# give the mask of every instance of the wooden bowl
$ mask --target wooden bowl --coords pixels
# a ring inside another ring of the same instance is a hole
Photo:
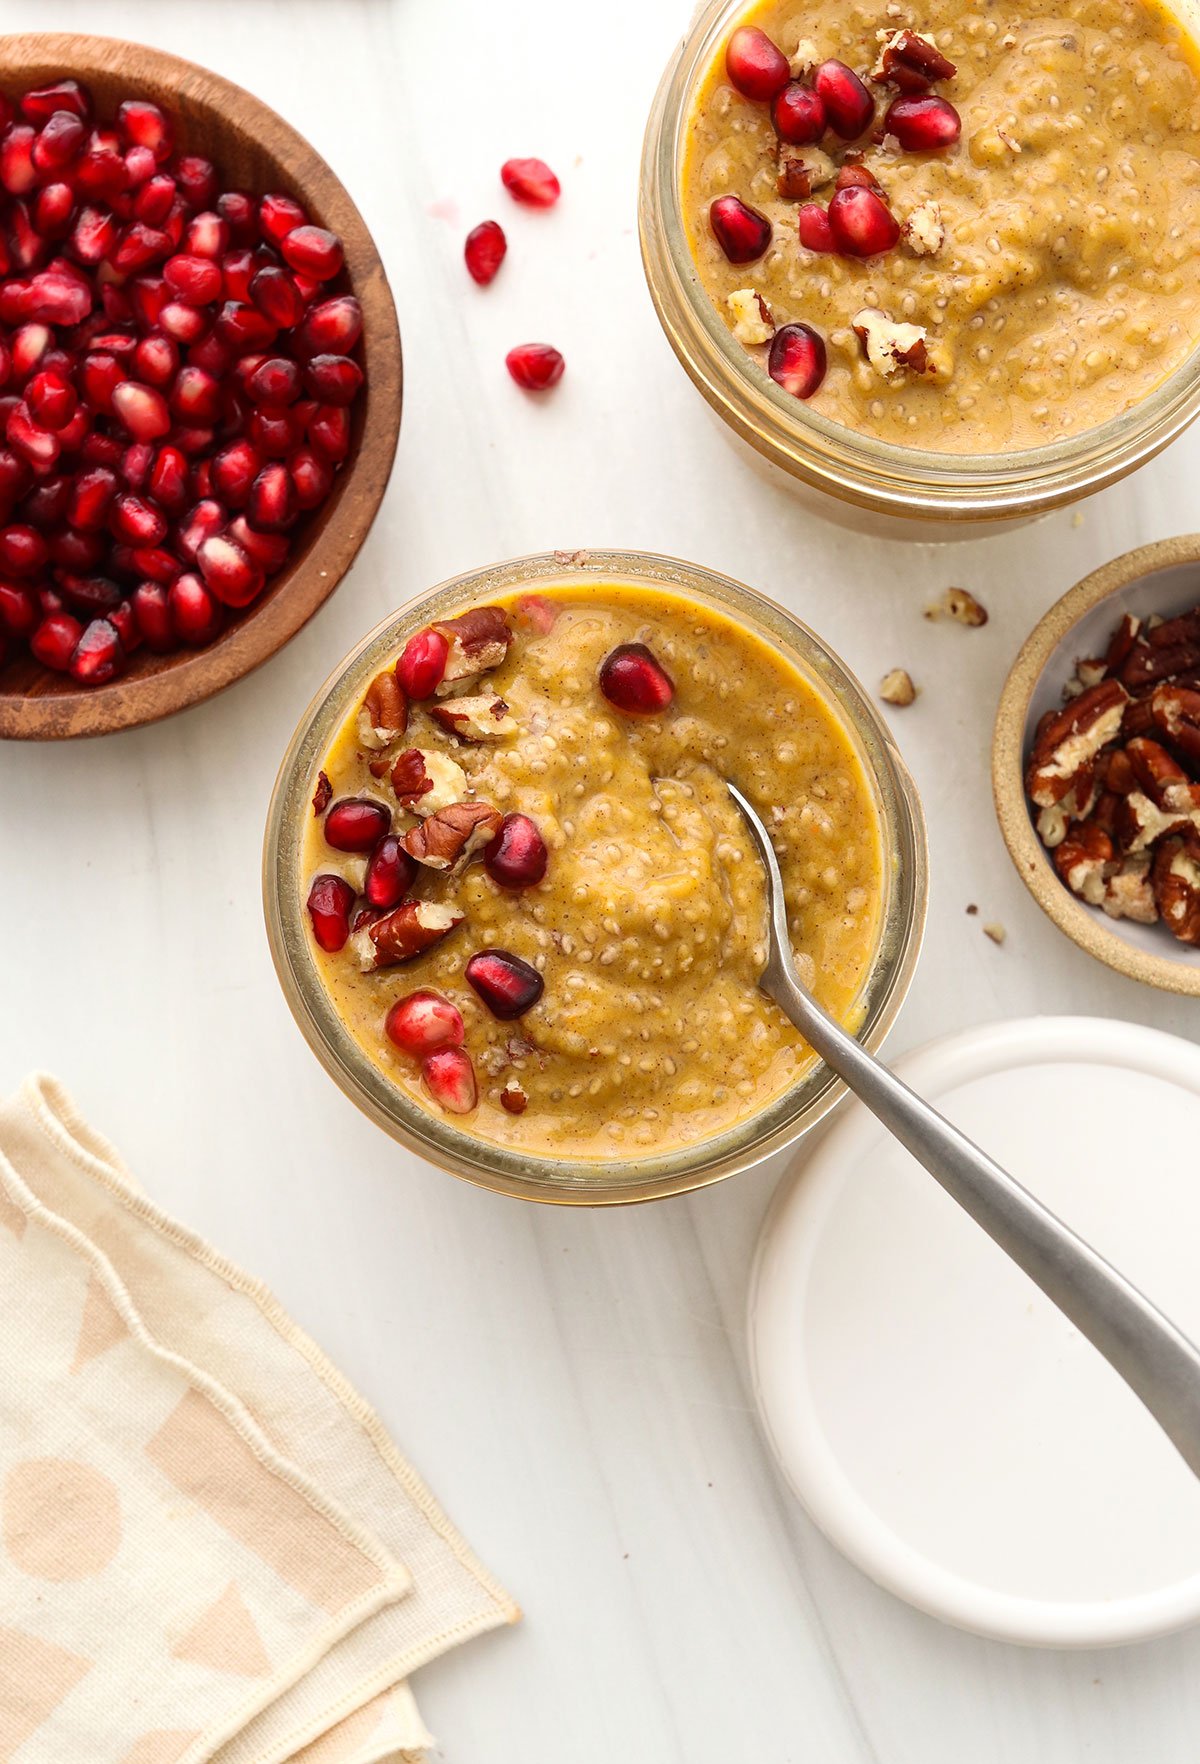
[[[154,721],[209,697],[264,663],[292,637],[336,588],[366,537],[388,482],[398,436],[402,388],[402,358],[395,308],[383,265],[362,217],[336,175],[308,143],[276,113],[239,86],[185,59],[131,42],[63,33],[0,36],[0,88],[13,95],[58,77],[75,76],[90,88],[100,117],[110,120],[123,96],[149,96],[172,114],[181,146],[212,159],[226,185],[260,193],[275,189],[296,197],[315,221],[341,235],[347,267],[339,281],[355,293],[363,308],[362,362],[366,382],[353,406],[351,447],[326,503],[296,529],[295,548],[287,565],[253,606],[235,616],[211,646],[164,655],[136,650],[124,676],[92,689],[47,671],[26,655],[0,672],[0,738],[49,739],[101,734]]]
[[[1059,878],[1037,833],[1024,788],[1024,772],[1037,723],[1045,710],[1061,707],[1063,687],[1074,674],[1077,660],[1102,653],[1123,611],[1145,619],[1155,613],[1169,618],[1200,604],[1200,534],[1161,541],[1125,554],[1086,577],[1053,606],[1030,635],[1011,670],[1002,693],[993,739],[993,790],[1001,830],[1018,873],[1041,908],[1081,948],[1123,975],[1168,991],[1200,997],[1200,950],[1177,941],[1162,924],[1148,926],[1110,918],[1074,895]]]

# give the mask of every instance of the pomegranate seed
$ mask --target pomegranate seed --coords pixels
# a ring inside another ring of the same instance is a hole
[[[217,181],[215,169],[209,160],[197,155],[184,155],[175,162],[174,171],[180,194],[186,206],[193,210],[204,210],[211,207],[217,193]]]
[[[22,383],[40,364],[52,341],[52,333],[46,325],[38,323],[30,323],[21,326],[12,339],[12,362],[13,378]]]
[[[280,249],[287,264],[294,270],[306,273],[323,281],[334,277],[343,266],[344,256],[341,242],[337,235],[325,229],[312,225],[301,225],[287,233],[280,242]]]
[[[51,324],[69,326],[83,322],[92,310],[93,298],[90,285],[74,267],[60,261],[37,274],[30,281],[24,318]]]
[[[6,428],[8,443],[36,468],[53,466],[61,451],[61,444],[57,436],[34,422],[28,407],[22,400],[8,414]]]
[[[241,375],[244,360],[255,361],[255,357],[244,358],[235,364],[230,350],[213,332],[209,332],[206,336],[189,347],[187,360],[189,365],[202,368],[220,379],[225,378],[232,366]]]
[[[295,489],[297,502],[302,511],[317,507],[326,499],[333,484],[333,472],[330,463],[309,448],[303,447],[294,451],[288,458],[288,467]]]
[[[158,316],[158,321],[164,331],[172,338],[181,344],[193,344],[203,337],[208,329],[209,320],[204,312],[182,301],[171,300],[163,304]]]
[[[83,401],[96,414],[108,414],[113,408],[113,395],[117,387],[127,380],[125,370],[118,359],[107,351],[86,355],[81,365],[80,376]]]
[[[390,830],[391,816],[385,805],[372,798],[342,798],[329,808],[324,823],[324,836],[328,844],[338,850],[354,853],[369,853]]]
[[[418,990],[397,1001],[390,1009],[385,1020],[385,1032],[394,1045],[406,1053],[419,1059],[442,1049],[462,1047],[465,1036],[463,1019],[459,1010],[439,993],[431,990]]]
[[[182,563],[172,553],[160,547],[139,547],[132,550],[131,562],[135,571],[156,583],[168,586],[182,571]]]
[[[44,530],[59,529],[64,522],[71,495],[71,481],[67,476],[59,474],[44,477],[30,492],[21,505],[21,514],[31,526]]]
[[[109,551],[106,535],[99,533],[84,533],[71,528],[59,528],[51,534],[49,542],[50,557],[57,573],[63,569],[77,576],[85,576],[99,568]]]
[[[862,185],[851,185],[835,192],[828,209],[829,223],[838,251],[846,255],[865,258],[890,250],[897,244],[900,236],[900,226],[886,205],[874,191]]]
[[[771,345],[768,361],[768,371],[772,379],[795,397],[806,400],[816,391],[825,377],[827,361],[824,341],[818,333],[805,323],[793,323],[777,331]]]
[[[332,405],[350,405],[363,381],[363,374],[356,362],[345,356],[322,354],[311,358],[305,366],[304,383],[308,393],[322,403]]]
[[[130,297],[137,316],[143,326],[148,328],[157,324],[161,314],[168,302],[169,291],[161,277],[137,277],[130,283]]]
[[[124,156],[127,192],[136,192],[155,175],[158,162],[152,150],[147,147],[135,146],[128,149]],[[127,195],[123,198],[117,198],[123,209],[127,208],[133,213],[136,197]]]
[[[83,154],[75,167],[74,178],[77,188],[89,196],[112,202],[117,200],[127,187],[128,176],[117,132],[110,128],[94,128],[88,138]]]
[[[229,247],[231,234],[229,224],[219,213],[210,210],[194,214],[186,226],[185,240],[188,253],[212,260],[217,260],[224,256]]]
[[[321,874],[313,879],[306,904],[315,940],[321,949],[329,953],[337,953],[343,948],[350,934],[349,916],[355,900],[354,890],[344,878],[333,874]]]
[[[772,120],[777,133],[782,140],[791,144],[803,145],[816,143],[822,138],[829,123],[824,101],[817,92],[797,82],[790,82],[775,98],[772,105]]]
[[[727,259],[738,264],[754,261],[765,253],[772,240],[772,226],[767,218],[741,201],[738,197],[730,195],[715,199],[710,206],[709,219],[711,229]]]
[[[288,271],[277,265],[267,265],[254,272],[248,283],[249,300],[272,324],[283,330],[298,325],[305,313],[305,304],[294,280]]]
[[[239,245],[251,244],[257,237],[257,213],[254,199],[243,191],[229,191],[221,194],[216,201],[216,211],[228,227],[232,240]]]
[[[118,488],[118,480],[115,471],[100,465],[84,469],[75,475],[67,516],[72,526],[84,531],[98,531],[106,526],[109,511]]]
[[[324,353],[348,354],[360,337],[362,329],[362,313],[360,303],[354,296],[342,295],[320,302],[309,308],[300,326],[296,341],[297,353],[303,356]]]
[[[742,95],[756,101],[769,102],[788,84],[790,73],[788,61],[776,44],[762,30],[752,26],[741,26],[732,33],[726,48],[726,72],[731,82]]]
[[[10,501],[14,501],[24,493],[32,478],[30,467],[26,461],[7,447],[0,447],[0,496]]]
[[[17,576],[31,575],[41,571],[47,563],[48,553],[46,541],[34,527],[22,524],[14,524],[0,529],[0,569]]]
[[[154,448],[148,443],[136,442],[130,444],[125,450],[122,456],[119,469],[127,484],[134,490],[143,488],[147,480],[154,457]]]
[[[366,900],[374,907],[389,910],[399,904],[406,894],[416,875],[417,865],[403,847],[398,835],[387,832],[373,849],[367,866],[363,889]]]
[[[214,424],[221,412],[222,389],[217,379],[200,367],[186,365],[180,369],[170,392],[169,404],[173,414],[188,426],[204,426]]]
[[[467,1114],[476,1107],[478,1098],[476,1078],[471,1060],[462,1048],[448,1046],[426,1056],[422,1066],[422,1078],[430,1094],[444,1111],[456,1114]]]
[[[529,343],[513,347],[506,356],[506,365],[511,377],[522,389],[538,392],[550,389],[561,379],[565,366],[564,356],[555,348],[547,344]]]
[[[227,529],[229,535],[263,570],[265,575],[270,576],[278,572],[286,560],[290,547],[290,540],[283,534],[264,532],[250,526],[244,515],[237,515]]]
[[[163,229],[150,227],[139,221],[133,221],[121,231],[116,247],[110,258],[113,269],[121,275],[131,274],[152,264],[161,262],[171,254],[173,242],[169,233]]]
[[[179,360],[179,350],[174,341],[167,336],[155,334],[140,339],[135,347],[132,364],[137,377],[145,383],[160,389],[169,385],[178,370]]]
[[[450,643],[442,633],[427,627],[414,634],[408,641],[396,665],[395,674],[408,700],[423,700],[431,697],[444,676]]]
[[[264,462],[262,457],[247,439],[238,439],[221,450],[212,460],[213,487],[230,508],[243,508],[248,500],[251,487]]]
[[[903,150],[914,152],[942,150],[957,142],[961,133],[961,120],[953,105],[938,95],[900,97],[893,102],[886,114],[884,124],[885,131],[894,136]]]
[[[559,199],[561,188],[558,178],[545,162],[537,158],[514,158],[505,162],[501,168],[501,178],[506,188],[516,201],[525,205],[543,208],[551,207]]]
[[[280,461],[273,461],[264,467],[252,483],[246,517],[255,528],[271,532],[285,531],[294,521],[299,511],[294,486],[287,467]]]
[[[235,301],[226,301],[221,308],[216,321],[217,334],[239,354],[254,349],[262,348],[274,342],[278,328],[255,306]]]
[[[160,227],[171,213],[176,199],[177,189],[174,179],[165,173],[156,173],[142,183],[134,200],[133,209],[134,217],[151,227]]]
[[[181,301],[189,305],[202,306],[217,299],[223,291],[222,273],[218,265],[206,257],[188,254],[178,254],[168,258],[163,267],[164,280]]]
[[[144,640],[129,599],[123,599],[112,611],[108,618],[117,633],[122,651],[126,656],[141,646]]]
[[[30,638],[30,651],[43,666],[57,672],[65,672],[69,669],[72,657],[83,634],[83,627],[79,620],[64,612],[56,612],[49,615],[40,622]]]
[[[165,443],[155,454],[147,480],[149,490],[155,501],[173,515],[181,513],[187,505],[189,489],[189,469],[186,457],[178,448]]]
[[[26,399],[35,420],[48,430],[61,431],[74,415],[78,400],[74,386],[59,373],[43,371],[33,377],[26,390]]]
[[[110,522],[112,530],[117,537],[134,546],[155,547],[166,535],[168,522],[161,511],[151,502],[130,492],[118,497],[114,504]]]
[[[112,390],[111,401],[113,411],[136,440],[156,440],[167,434],[171,427],[171,416],[166,402],[159,391],[136,382],[124,380]]]
[[[639,715],[654,715],[670,704],[674,696],[673,682],[647,646],[640,643],[626,643],[614,648],[602,663],[599,674],[600,689],[607,700],[623,712]]]
[[[38,172],[46,176],[61,172],[71,165],[82,149],[87,132],[83,121],[73,111],[59,110],[50,117],[34,141],[31,154],[33,163]]]
[[[111,213],[92,206],[84,206],[76,217],[70,240],[70,250],[81,263],[98,264],[110,254],[117,236],[117,224]]]
[[[841,60],[832,59],[821,62],[812,75],[813,89],[823,100],[830,125],[838,135],[847,140],[855,139],[864,133],[870,125],[875,113],[874,99],[862,80]]]
[[[69,111],[86,121],[90,118],[92,111],[91,100],[86,88],[73,79],[66,79],[29,91],[20,100],[21,111],[28,120],[39,125],[47,122],[56,111]]]
[[[177,546],[189,560],[195,560],[200,546],[206,538],[223,531],[227,523],[226,512],[216,500],[208,498],[197,503],[177,528],[175,539]]]
[[[38,603],[33,591],[28,585],[0,581],[0,626],[12,637],[18,640],[28,639],[40,619]]]
[[[463,249],[467,270],[475,282],[481,285],[488,285],[498,273],[507,251],[507,240],[502,228],[494,221],[489,220],[477,225],[468,235]]]
[[[262,235],[269,242],[277,244],[292,230],[307,223],[307,216],[301,206],[292,198],[286,195],[274,193],[262,196],[259,204],[258,217]]]
[[[509,813],[503,819],[499,833],[485,851],[484,860],[488,873],[497,884],[508,889],[519,889],[535,885],[542,880],[546,872],[548,857],[547,850],[539,830],[532,818],[520,813]]]
[[[87,625],[69,662],[69,672],[80,684],[95,685],[104,684],[121,671],[125,659],[117,629],[110,619],[94,619]]]
[[[104,576],[78,577],[67,576],[60,572],[58,577],[59,585],[74,611],[85,613],[90,617],[106,615],[119,605],[123,595],[117,584]]]
[[[173,627],[180,640],[189,645],[199,647],[211,641],[222,630],[223,610],[197,575],[185,572],[177,577],[168,590],[168,601]]]
[[[169,119],[157,105],[141,99],[129,99],[119,105],[116,115],[117,128],[128,143],[149,148],[160,163],[170,156],[172,145],[172,129]]]
[[[321,405],[307,427],[308,440],[313,447],[327,459],[339,463],[349,451],[350,437],[349,413],[345,407]],[[261,419],[263,413],[259,412],[257,416]],[[285,454],[291,448],[284,448]]]
[[[284,407],[294,402],[299,395],[301,387],[300,371],[295,361],[282,357],[271,357],[263,360],[251,373],[246,383],[247,394],[255,404],[268,407]]]
[[[800,207],[798,214],[798,227],[800,243],[809,250],[815,252],[832,252],[837,250],[827,211],[816,203],[807,203]]]
[[[225,534],[212,534],[202,541],[196,553],[196,559],[206,586],[225,605],[238,608],[248,605],[262,590],[265,578],[263,570],[234,539]]]
[[[544,989],[543,977],[535,967],[509,951],[490,949],[476,953],[467,963],[464,971],[465,977],[492,1015],[502,1020],[512,1020],[526,1013],[540,998]]]
[[[56,182],[44,186],[37,194],[34,218],[35,232],[46,240],[62,239],[70,229],[75,206],[75,195],[70,183]]]
[[[175,633],[171,618],[167,586],[157,581],[145,581],[136,587],[131,597],[131,604],[138,629],[149,648],[157,653],[166,653],[175,647]]]
[[[17,125],[10,128],[0,144],[0,183],[9,194],[16,196],[24,195],[36,187],[38,176],[33,159],[33,148],[36,137],[35,130],[27,125]]]

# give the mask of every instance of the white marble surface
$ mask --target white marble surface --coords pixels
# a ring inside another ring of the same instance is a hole
[[[1064,1010],[1128,1017],[1194,1035],[1196,1006],[1149,993],[1093,964],[1040,916],[1013,874],[992,817],[987,766],[994,701],[1014,650],[1042,609],[1085,571],[1128,547],[1190,526],[1200,429],[1122,487],[1029,530],[945,550],[849,535],[813,518],[740,464],[669,354],[643,286],[633,225],[640,133],[655,80],[689,9],[688,0],[611,0],[602,8],[485,0],[123,0],[8,0],[3,26],[110,31],[186,53],[247,84],[308,134],[349,184],[377,237],[396,290],[409,387],[396,473],[361,561],[324,612],[271,665],[221,698],[166,725],[92,744],[0,750],[0,1083],[38,1065],[56,1070],[163,1202],[265,1278],[368,1395],[527,1614],[525,1623],[423,1671],[417,1689],[446,1759],[494,1764],[727,1764],[1059,1764],[1192,1763],[1200,1711],[1200,1634],[1104,1655],[1058,1656],[994,1646],[939,1627],[880,1592],[834,1554],[787,1497],[760,1440],[746,1383],[742,1316],[752,1245],[780,1169],[767,1167],[694,1199],[608,1215],[534,1209],[481,1194],[407,1157],[362,1120],[319,1070],[287,1015],[268,961],[257,892],[261,824],[278,757],[310,693],[360,633],[427,583],[489,559],[552,546],[620,543],[682,554],[737,574],[801,611],[869,682],[904,663],[926,689],[895,726],[929,807],[934,877],[929,943],[894,1046],[995,1017]],[[552,215],[518,213],[499,190],[496,167],[510,152],[543,154],[562,171],[565,198]],[[530,337],[563,347],[568,376],[542,404],[521,397],[503,373],[503,350]],[[459,259],[464,229],[491,213],[509,228],[510,261],[487,295],[468,284]],[[968,584],[992,611],[983,632],[923,623],[923,600],[952,581]],[[1009,929],[1003,949],[984,939],[967,901]]]

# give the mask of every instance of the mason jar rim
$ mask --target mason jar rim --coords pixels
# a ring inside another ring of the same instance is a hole
[[[747,10],[746,0],[707,0],[664,73],[651,110],[644,141],[639,206],[639,233],[645,274],[658,318],[679,360],[706,400],[746,443],[792,475],[849,503],[887,515],[941,522],[1030,518],[1085,496],[1121,478],[1157,454],[1200,414],[1200,346],[1133,407],[1089,429],[1038,448],[972,455],[903,446],[858,433],[822,415],[775,384],[734,338],[701,282],[686,235],[680,204],[682,156],[693,93],[733,21]]]

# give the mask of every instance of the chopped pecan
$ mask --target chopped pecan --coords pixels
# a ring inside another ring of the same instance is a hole
[[[413,748],[400,753],[392,767],[391,775],[392,786],[401,805],[422,816],[430,815],[462,799],[467,787],[466,776],[461,767],[450,757],[435,751]]]
[[[1156,727],[1193,766],[1200,766],[1200,691],[1174,683],[1157,687],[1150,700],[1151,716]]]
[[[1135,858],[1127,858],[1106,882],[1104,896],[1100,903],[1105,913],[1111,917],[1128,919],[1138,923],[1153,924],[1160,917],[1151,879],[1151,861],[1149,856]]]
[[[464,863],[477,851],[490,844],[500,830],[503,816],[488,803],[463,801],[442,808],[405,834],[401,840],[402,846],[414,860],[431,868],[445,870],[457,863]]]
[[[1114,863],[1115,853],[1112,839],[1098,827],[1087,822],[1074,825],[1054,852],[1053,863],[1060,877],[1074,893],[1094,905],[1102,904],[1108,879]]]
[[[988,622],[988,613],[981,603],[966,589],[959,587],[949,587],[938,601],[928,604],[924,610],[924,617],[936,621],[944,615],[970,627],[981,627]]]
[[[1169,839],[1162,844],[1155,855],[1153,870],[1153,885],[1155,897],[1163,922],[1177,939],[1190,945],[1200,945],[1200,851],[1195,840]]]
[[[912,209],[902,224],[902,235],[910,250],[917,256],[933,255],[939,251],[945,239],[945,228],[940,205],[935,199],[927,199]]]
[[[799,80],[820,62],[821,58],[820,52],[813,39],[803,38],[798,41],[795,51],[789,59],[789,69],[793,80]]]
[[[463,740],[468,742],[503,739],[517,732],[517,724],[509,714],[509,707],[502,698],[486,695],[445,701],[430,707],[432,716],[445,728]]]
[[[1152,640],[1156,633],[1152,631],[1146,636],[1137,636],[1119,672],[1120,681],[1133,693],[1193,669],[1200,668],[1200,638],[1160,645]],[[1159,630],[1168,629],[1164,624]]]
[[[322,816],[328,807],[333,795],[331,782],[324,770],[318,772],[318,778],[312,801],[312,807],[315,815]]]
[[[897,667],[884,676],[880,686],[880,697],[887,703],[897,707],[907,707],[914,703],[917,695],[917,689],[908,672]]]
[[[434,623],[432,628],[446,638],[449,648],[441,681],[436,689],[438,696],[443,697],[456,686],[479,677],[502,663],[513,638],[507,614],[499,607],[488,605],[474,608],[453,619]]]
[[[752,288],[735,290],[727,298],[727,304],[733,319],[733,336],[746,347],[753,347],[770,342],[776,331],[771,311],[764,299]]]
[[[863,308],[853,317],[852,327],[862,342],[868,363],[885,379],[892,379],[905,369],[919,373],[927,371],[926,329],[922,326],[894,322],[879,308]]]
[[[464,914],[456,908],[430,901],[409,899],[389,913],[369,924],[356,940],[364,968],[378,968],[409,960],[425,952],[463,922]]]
[[[801,156],[795,147],[781,143],[779,150],[777,184],[778,195],[788,200],[803,201],[835,179],[838,168],[832,157],[819,148],[808,147]]]
[[[509,1079],[501,1091],[500,1098],[501,1105],[511,1114],[518,1115],[524,1112],[528,1104],[528,1096],[518,1081],[514,1079]]]
[[[956,65],[940,52],[932,42],[907,28],[893,32],[879,31],[878,38],[882,45],[877,61],[870,71],[870,78],[877,83],[890,83],[904,93],[925,92],[934,82],[952,79],[957,71]]]
[[[408,723],[408,706],[406,697],[393,671],[385,670],[375,678],[364,697],[358,720],[359,741],[364,748],[377,751],[387,747],[404,733]]]
[[[1139,634],[1142,621],[1127,612],[1122,618],[1109,643],[1105,656],[1105,667],[1108,675],[1118,675],[1129,655]]]
[[[1043,808],[1063,800],[1079,774],[1120,731],[1129,695],[1118,681],[1107,681],[1082,694],[1061,711],[1042,719],[1039,725],[1026,778],[1027,793],[1036,807]]]

